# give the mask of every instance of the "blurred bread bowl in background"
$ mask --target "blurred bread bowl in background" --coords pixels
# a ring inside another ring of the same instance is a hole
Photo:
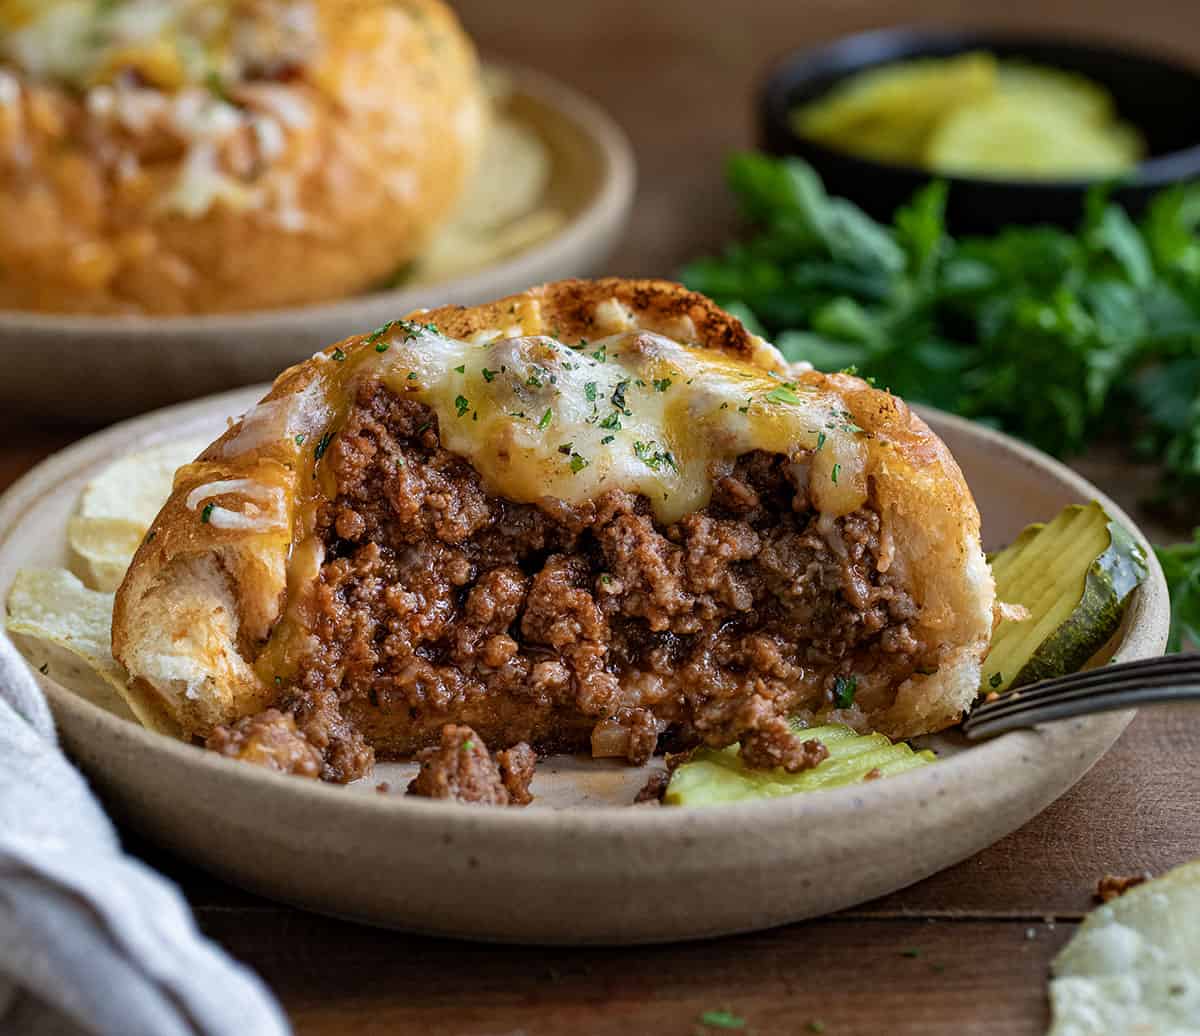
[[[119,0],[101,5],[87,0],[0,0],[0,304],[0,309],[61,313],[175,315],[276,308],[342,297],[370,289],[415,257],[451,212],[471,174],[485,129],[487,107],[473,46],[442,0]]]

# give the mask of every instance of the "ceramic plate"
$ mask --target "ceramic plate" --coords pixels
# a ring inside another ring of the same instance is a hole
[[[975,853],[1023,824],[1073,785],[1119,736],[1133,714],[1120,713],[1055,724],[970,746],[954,733],[930,739],[943,756],[936,764],[877,782],[760,802],[707,808],[627,807],[646,773],[615,763],[556,756],[540,765],[533,787],[538,801],[526,809],[491,809],[409,798],[401,794],[412,767],[382,765],[374,776],[347,789],[280,776],[151,733],[138,726],[114,697],[86,701],[72,663],[23,641],[31,663],[50,662],[43,677],[66,746],[122,821],[177,853],[246,888],[308,908],[409,930],[481,939],[562,943],[634,943],[704,937],[776,925],[836,910],[899,889]],[[0,588],[5,594],[18,567],[64,564],[64,524],[83,483],[109,461],[136,448],[188,435],[216,436],[264,390],[251,388],[164,410],[86,439],[34,469],[0,500]],[[1112,514],[1133,527],[1110,500],[1066,467],[1004,436],[944,414],[924,415],[952,449],[977,497],[989,549],[1004,544],[1028,523],[1048,517],[1068,503],[1098,498]],[[1158,655],[1165,647],[1169,605],[1161,572],[1149,551],[1151,571],[1107,651],[1128,659]]]
[[[601,109],[565,86],[526,69],[499,69],[505,83],[504,114],[537,134],[549,153],[552,168],[542,201],[565,217],[553,234],[500,261],[452,279],[366,295],[339,302],[274,311],[212,316],[161,318],[86,317],[0,312],[0,357],[6,372],[0,383],[0,408],[46,417],[99,421],[128,416],[170,403],[274,377],[282,369],[339,339],[370,329],[417,308],[437,306],[451,299],[466,306],[524,290],[533,283],[595,273],[609,257],[624,227],[634,192],[634,160],[624,134]]]

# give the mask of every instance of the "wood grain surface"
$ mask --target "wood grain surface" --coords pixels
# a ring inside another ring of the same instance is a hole
[[[974,858],[902,892],[830,918],[759,934],[690,945],[622,950],[545,950],[455,943],[368,929],[278,906],[222,884],[142,843],[131,847],[182,884],[206,932],[262,975],[284,1003],[300,1035],[420,1033],[426,1036],[535,1036],[721,1033],[701,1020],[705,1012],[724,1009],[744,1021],[744,1034],[1031,1034],[1045,1031],[1045,983],[1049,962],[1088,908],[1097,878],[1107,873],[1159,872],[1200,854],[1200,772],[1200,713],[1183,707],[1146,711],[1077,787],[1024,828]],[[629,233],[610,266],[615,274],[670,275],[691,255],[720,246],[737,225],[720,176],[724,154],[753,142],[753,92],[769,61],[790,48],[863,28],[908,21],[1051,29],[1122,39],[1200,62],[1200,6],[1169,0],[1145,0],[1135,6],[1113,0],[1011,0],[1007,2],[842,0],[679,0],[592,2],[461,0],[456,5],[485,55],[539,67],[587,92],[616,116],[634,140],[640,171],[638,199]],[[18,425],[0,415],[0,489],[44,456],[91,429]],[[1113,456],[1096,454],[1077,466],[1133,510],[1150,476]],[[1151,536],[1176,534],[1140,514]],[[906,831],[896,828],[897,851],[902,853]]]

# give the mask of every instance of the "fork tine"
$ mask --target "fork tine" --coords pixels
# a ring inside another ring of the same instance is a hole
[[[1182,680],[1200,678],[1200,666],[1190,670],[1146,676],[1136,673],[1115,677],[1104,682],[1081,686],[1076,684],[1064,685],[1054,689],[1027,695],[1019,691],[994,701],[978,706],[973,713],[995,716],[1012,711],[1022,711],[1050,701],[1067,701],[1103,693],[1113,693],[1119,691],[1173,686]]]
[[[1044,702],[1021,711],[998,716],[971,717],[964,726],[964,732],[968,739],[976,740],[1043,723],[1111,711],[1118,711],[1150,705],[1189,701],[1200,701],[1200,684],[1176,685],[1167,687],[1146,688],[1094,694],[1078,700]]]
[[[1106,666],[1044,681],[1006,693],[997,700],[978,705],[963,724],[964,733],[970,738],[983,737],[1051,720],[1163,701],[1190,700],[1200,697],[1200,655],[1175,655]]]
[[[1127,674],[1132,675],[1151,676],[1159,673],[1177,675],[1200,673],[1200,654],[1170,655],[1169,656],[1112,664],[1045,680],[1005,693],[1002,698],[1018,693],[1025,697],[1046,693],[1053,693],[1063,686],[1086,686],[1103,685],[1113,679]]]

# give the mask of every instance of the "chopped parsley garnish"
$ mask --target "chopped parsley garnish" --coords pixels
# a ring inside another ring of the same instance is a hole
[[[304,433],[296,434],[294,441],[298,446],[302,445],[306,440],[306,436]]]
[[[462,418],[470,408],[470,401],[465,397],[461,395],[457,395],[454,402],[456,409],[458,418]]]
[[[398,322],[396,321],[391,321],[383,325],[366,337],[366,344],[377,344]],[[386,351],[387,347],[386,343],[382,349],[379,349],[378,345],[376,345],[377,351]]]
[[[462,743],[462,751],[466,752],[471,751],[474,747],[474,742],[471,738],[467,740]]]
[[[419,435],[431,427],[431,421],[426,421],[419,425],[415,431],[415,434]]]
[[[549,426],[553,417],[553,410],[548,408],[542,416],[538,423],[538,428],[544,430]]]
[[[332,351],[331,358],[335,361],[340,362],[346,360],[346,354],[339,346]]]
[[[840,708],[848,708],[853,705],[857,687],[857,676],[851,676],[847,677],[839,675],[835,679],[833,690],[834,704]]]
[[[543,383],[539,375],[539,372],[535,371],[529,375],[526,381],[526,385],[539,388],[542,387]]]
[[[774,388],[766,394],[764,398],[769,402],[795,405],[801,402],[791,386],[784,384]]]
[[[853,416],[849,411],[842,410],[837,412],[839,417],[844,421],[840,426],[843,431],[854,433],[860,433],[865,431],[855,423]]]
[[[818,431],[816,450],[819,451],[823,448],[827,439],[826,433],[823,431]]]
[[[322,458],[331,442],[333,437],[333,432],[326,432],[318,442],[314,450],[314,458],[319,461]]]
[[[612,581],[611,575],[607,573],[602,573],[600,576],[600,582],[604,585],[611,585]]]
[[[661,379],[654,379],[653,382],[654,389],[658,392],[666,392],[672,384],[672,380],[669,378],[663,378]]]
[[[200,516],[200,521],[205,524],[209,523],[212,514],[215,507],[214,503],[210,502],[205,505],[202,510]]]
[[[378,353],[385,353],[390,347],[390,343],[382,341],[378,341],[375,345],[375,351]]]
[[[570,468],[573,474],[577,474],[586,467],[588,466],[589,462],[577,453],[572,453],[570,460]]]
[[[851,376],[857,376],[859,372],[857,365],[851,364],[840,369],[838,373]]]
[[[631,416],[631,412],[627,408],[625,392],[630,383],[628,378],[619,382],[612,392],[611,399],[611,404],[626,416]]]
[[[454,368],[455,371],[460,374],[465,373],[465,363],[464,365],[460,365]]]
[[[918,958],[922,956],[922,952],[919,948],[911,947],[903,950],[901,953],[902,957],[913,959]]]
[[[607,355],[606,346],[602,344],[598,349],[590,355],[597,361],[601,363],[607,362]]]
[[[557,451],[563,455],[570,456],[573,450],[573,442],[566,442],[558,446]]]
[[[590,402],[595,402],[597,395],[597,384],[594,382],[587,382],[585,385],[585,393],[586,399]]]
[[[601,445],[608,445],[614,441],[615,437],[611,435],[606,435],[601,440]]]
[[[646,443],[639,441],[634,444],[635,455],[652,470],[658,471],[664,463],[673,470],[678,471],[677,464],[671,452],[657,449],[657,442]]]
[[[841,468],[840,463],[835,463],[832,468],[831,473],[831,480],[833,484],[837,485]]]
[[[599,422],[599,427],[609,430],[621,430],[622,427],[619,415],[615,410]]]
[[[281,676],[276,675],[274,678],[274,682],[276,686],[282,686],[283,681]]]
[[[821,1034],[825,1033],[826,1029],[824,1022],[818,1019],[813,1019],[808,1022],[807,1027],[808,1031],[815,1034]]]
[[[700,1023],[706,1027],[727,1030],[742,1030],[746,1024],[746,1020],[726,1010],[711,1010],[703,1013],[700,1017]]]
[[[417,380],[418,376],[417,372],[413,371],[407,375],[407,380]]]
[[[1002,673],[996,671],[989,679],[989,686],[992,688],[998,688],[1003,681]]]
[[[491,383],[498,372],[489,369],[485,367],[481,369],[481,374],[485,381],[486,382]]]
[[[749,409],[749,406],[738,406],[738,412],[744,414],[748,413]]]

